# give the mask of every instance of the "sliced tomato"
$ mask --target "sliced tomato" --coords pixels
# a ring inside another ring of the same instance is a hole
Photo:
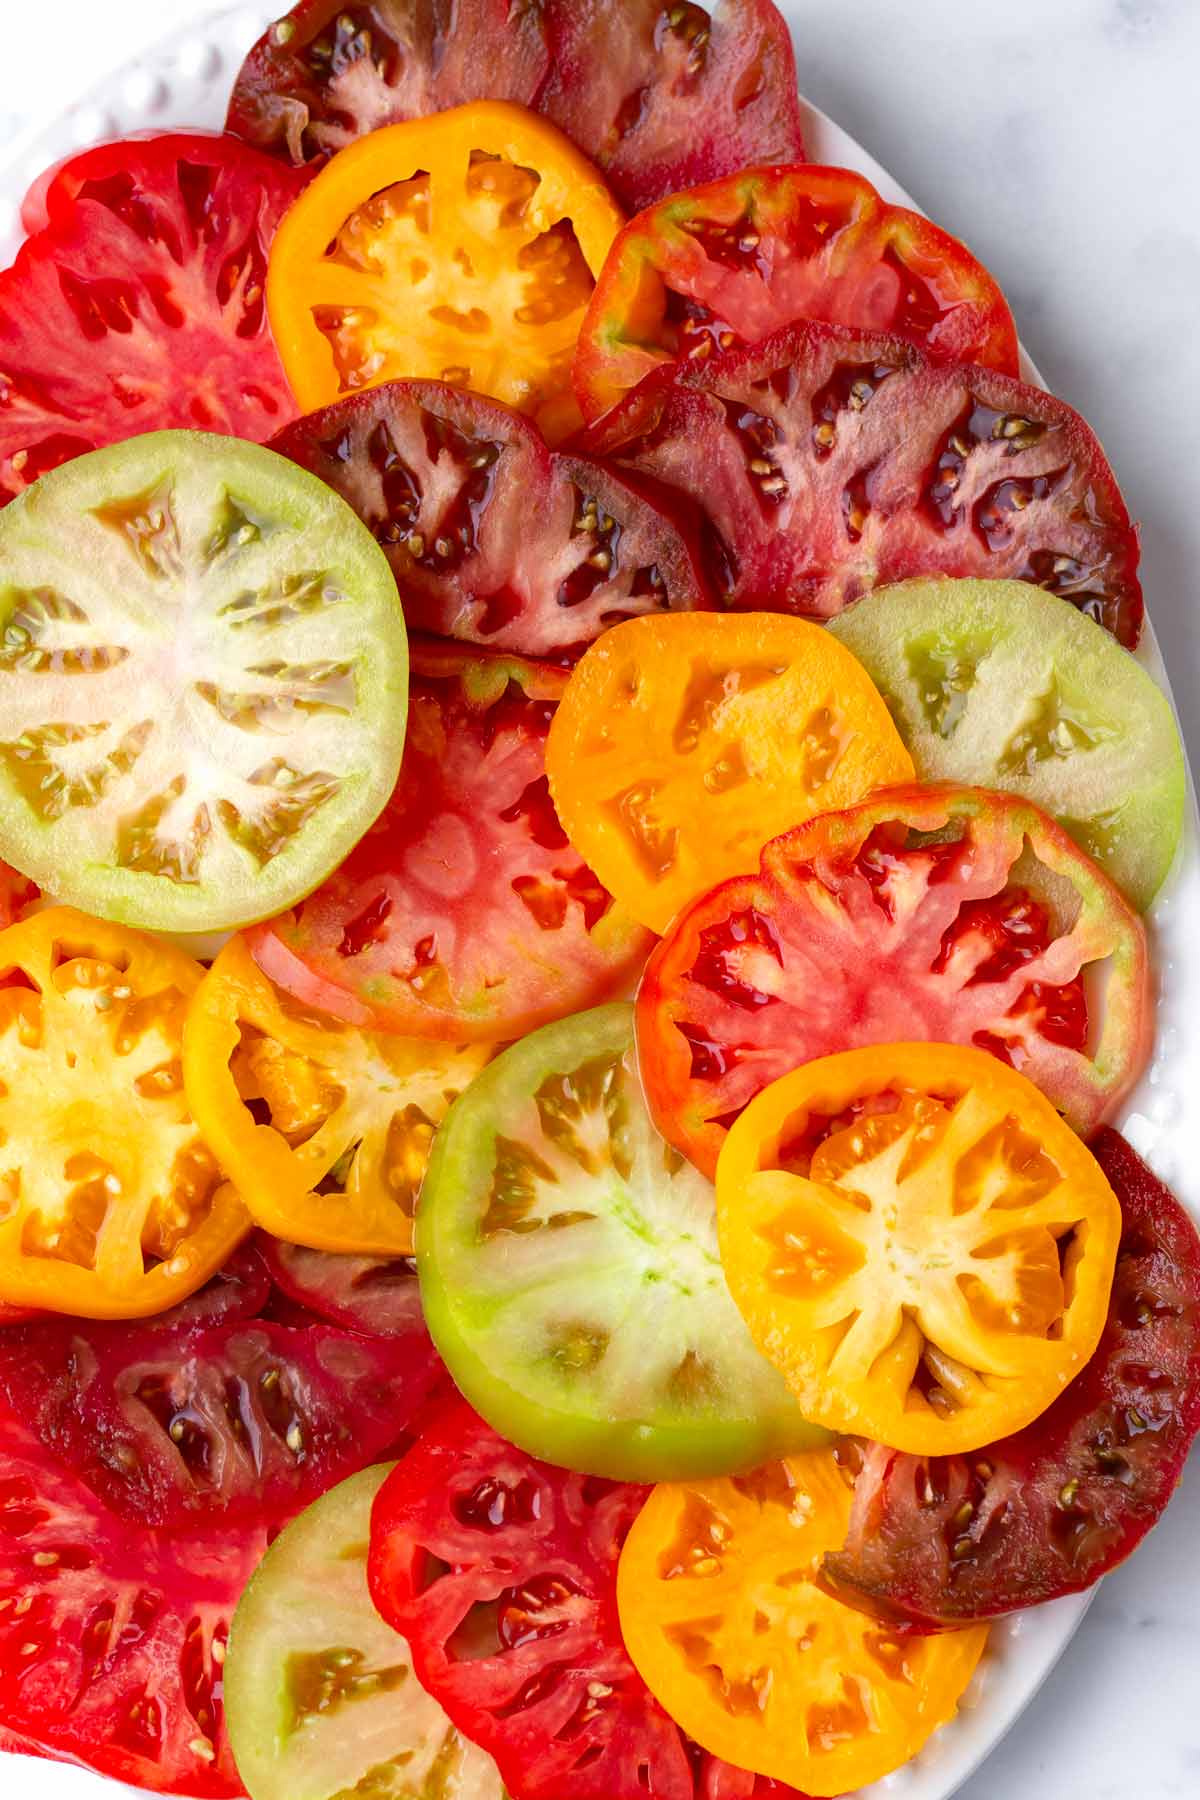
[[[550,77],[536,104],[597,162],[623,205],[633,212],[668,194],[758,164],[803,162],[804,150],[794,55],[788,24],[771,0],[710,0],[708,5],[647,0],[546,0],[545,18],[552,59]]]
[[[193,1329],[239,1323],[256,1318],[267,1309],[272,1293],[272,1273],[259,1242],[252,1238],[241,1244],[205,1286],[175,1306],[142,1322],[142,1331],[176,1332],[182,1328]]]
[[[1090,1146],[1122,1205],[1123,1229],[1105,1330],[1093,1359],[1048,1411],[1022,1432],[989,1445],[980,1457],[914,1458],[868,1444],[857,1480],[845,1547],[824,1558],[823,1578],[843,1599],[904,1627],[925,1632],[992,1617],[1087,1588],[1131,1553],[1160,1517],[1181,1478],[1185,1458],[1200,1426],[1200,1235],[1179,1202],[1116,1131],[1105,1127]]]
[[[979,363],[1016,376],[1020,361],[1015,322],[997,283],[962,244],[921,215],[884,202],[866,178],[850,170],[804,165],[745,170],[648,207],[625,227],[612,247],[580,331],[574,370],[575,388],[586,418],[595,420],[662,363],[701,365],[716,352],[755,342],[804,318],[899,335],[923,346],[938,360]]]
[[[467,9],[449,0],[303,0],[270,26],[248,55],[235,81],[226,130],[297,164],[313,161],[384,125],[425,116],[477,99],[505,99],[531,106],[544,79],[550,58],[538,9],[522,0],[474,0]]]
[[[404,1257],[389,1259],[334,1254],[286,1243],[261,1233],[258,1238],[267,1268],[278,1289],[296,1305],[348,1329],[379,1337],[424,1337],[425,1328],[414,1258]]]
[[[268,249],[277,226],[304,178],[244,145],[209,135],[172,135],[110,144],[73,158],[54,174],[38,203],[46,222],[22,248],[13,267],[0,275],[0,504],[45,472],[87,451],[162,427],[188,427],[263,442],[297,413],[271,337],[264,299]]]
[[[694,502],[713,557],[725,563],[725,603],[743,610],[782,610],[828,619],[868,589],[919,575],[1020,579],[1068,598],[1130,648],[1138,642],[1143,615],[1137,535],[1102,447],[1082,418],[1064,402],[998,372],[964,365],[938,365],[907,341],[818,323],[786,328],[760,345],[720,355],[674,379],[671,367],[653,374],[582,439],[582,448],[657,481]]]
[[[700,899],[679,918],[650,958],[638,995],[638,1043],[642,1074],[656,1122],[668,1139],[711,1175],[731,1123],[771,1081],[814,1059],[863,1045],[915,1040],[970,1044],[989,1050],[1028,1075],[1085,1136],[1113,1113],[1144,1069],[1154,1030],[1149,955],[1142,923],[1110,881],[1046,814],[1018,797],[985,790],[932,785],[895,788],[841,812],[826,813],[766,845],[757,875],[733,878]]]
[[[505,1444],[463,1401],[448,1405],[383,1485],[373,1510],[368,1575],[372,1596],[383,1617],[409,1641],[417,1677],[464,1733],[494,1756],[507,1789],[525,1800],[645,1800],[713,1800],[768,1793],[749,1777],[697,1752],[648,1691],[625,1651],[617,1612],[616,1577],[620,1548],[648,1493],[641,1487],[567,1473]]]
[[[448,646],[425,645],[415,648],[408,739],[399,783],[387,810],[338,872],[294,912],[247,934],[256,959],[272,980],[306,1004],[356,1024],[436,1038],[502,1041],[603,999],[629,979],[649,951],[650,937],[619,909],[568,842],[550,801],[544,759],[546,738],[567,677],[550,666]]]
[[[696,610],[710,604],[697,548],[670,518],[623,477],[592,459],[550,450],[532,421],[496,401],[437,382],[393,382],[304,418],[275,438],[272,446],[335,488],[369,526],[389,557],[411,628],[550,660],[571,657],[613,623],[648,612]]]

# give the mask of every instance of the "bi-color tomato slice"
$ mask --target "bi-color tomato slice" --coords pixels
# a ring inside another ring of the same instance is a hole
[[[1094,1357],[1049,1410],[1023,1432],[988,1445],[981,1457],[916,1458],[869,1445],[858,1477],[845,1545],[824,1558],[823,1579],[845,1599],[905,1629],[929,1631],[996,1616],[1088,1587],[1131,1553],[1160,1516],[1175,1490],[1200,1423],[1200,1236],[1177,1200],[1118,1133],[1105,1127],[1090,1146],[1122,1205],[1123,1228],[1105,1331]]]
[[[756,1341],[781,1369],[809,1417],[833,1430],[855,1433],[918,1455],[976,1451],[1037,1418],[1085,1366],[1103,1332],[1121,1228],[1120,1204],[1095,1159],[1030,1081],[976,1048],[939,1044],[892,1044],[823,1058],[776,1082],[754,1100],[731,1129],[718,1166],[717,1195],[721,1252],[731,1291]]]
[[[647,612],[696,610],[709,604],[697,548],[659,508],[620,475],[591,459],[549,449],[533,422],[498,402],[436,382],[393,382],[304,418],[275,438],[272,447],[318,476],[347,500],[384,548],[396,578],[410,628],[555,661],[575,653],[613,624]]]
[[[570,386],[570,366],[583,312],[622,217],[595,168],[551,125],[521,108],[499,102],[479,102],[420,120],[385,127],[343,149],[315,178],[288,212],[272,243],[266,293],[271,324],[292,390],[308,411],[397,377],[434,378],[489,394],[537,416],[547,436],[563,437],[578,419]]]
[[[492,1432],[464,1402],[446,1407],[383,1485],[373,1511],[368,1574],[372,1597],[386,1621],[407,1638],[417,1677],[466,1735],[494,1756],[508,1791],[527,1800],[714,1800],[801,1800],[801,1796],[698,1752],[649,1692],[625,1650],[617,1611],[616,1580],[620,1547],[646,1496],[646,1488],[568,1473],[519,1451]]]
[[[418,1270],[430,1331],[459,1388],[497,1429],[535,1455],[588,1472],[637,1481],[740,1469],[815,1440],[782,1382],[754,1346],[729,1297],[717,1245],[712,1185],[666,1146],[650,1122],[633,1064],[633,1009],[620,1003],[551,1025],[502,1054],[456,1105],[436,1138],[417,1223]]]
[[[826,619],[873,587],[922,575],[1025,580],[1068,599],[1131,648],[1140,636],[1143,613],[1137,536],[1102,448],[1086,423],[1065,403],[996,371],[936,363],[907,340],[812,323],[785,329],[762,344],[722,354],[697,367],[655,373],[584,437],[582,448],[657,481],[695,503],[714,558],[724,559],[726,603],[742,610],[784,610]]]
[[[1153,1009],[1148,951],[1143,925],[1110,882],[1047,815],[1015,796],[947,785],[895,788],[843,811],[825,813],[765,846],[758,873],[733,879],[703,896],[677,920],[648,963],[638,996],[638,1042],[643,1077],[656,1121],[672,1143],[711,1175],[731,1123],[760,1090],[805,1062],[859,1046],[920,1039],[984,1047],[1026,1074],[1085,1136],[1113,1112],[1141,1074],[1152,1042]]]
[[[290,1524],[270,1548],[236,1608],[224,1670],[224,1687],[230,1739],[251,1800],[347,1800],[347,1796],[429,1796],[431,1800],[506,1800],[497,1769],[487,1754],[462,1737],[415,1677],[408,1645],[377,1614],[367,1586],[367,1561],[372,1505],[390,1470],[385,1464],[365,1470],[323,1496]]]
[[[1014,791],[1053,815],[1141,911],[1149,907],[1170,868],[1183,832],[1187,767],[1171,704],[1149,672],[1073,606],[1028,584],[918,579],[866,595],[830,624],[834,633],[860,659],[885,697],[923,781],[952,780]]]
[[[460,1046],[374,1033],[286,1006],[238,934],[222,951],[191,1002],[184,1031],[183,1073],[190,1106],[205,1141],[256,1222],[281,1239],[322,1250],[375,1257],[405,1256],[412,1250],[412,1221],[433,1134],[452,1102],[488,1060],[489,1046]]]
[[[903,1766],[954,1713],[987,1643],[985,1625],[920,1641],[892,1634],[822,1590],[816,1580],[823,1556],[842,1542],[852,1499],[832,1449],[766,1465],[748,1476],[658,1486],[636,1519],[621,1552],[617,1586],[620,1620],[626,1646],[639,1673],[672,1718],[705,1750],[825,1797],[856,1791]]]
[[[647,955],[651,939],[614,902],[571,846],[550,801],[544,763],[546,738],[568,678],[555,667],[444,645],[422,644],[415,649],[408,740],[399,784],[386,811],[337,873],[292,913],[248,934],[255,957],[268,976],[303,1004],[364,1027],[456,1041],[503,1041],[608,997],[630,979]]]
[[[345,855],[384,806],[401,762],[407,689],[407,644],[403,616],[386,558],[347,505],[310,475],[266,449],[208,434],[164,431],[96,452],[46,476],[0,516],[0,852],[53,894],[91,911],[161,931],[210,932],[269,915],[308,891]]]
[[[594,421],[663,363],[701,364],[716,352],[758,341],[801,319],[817,319],[862,330],[894,332],[924,346],[936,359],[983,364],[1015,376],[1019,371],[1019,348],[1012,314],[996,282],[961,243],[920,215],[885,203],[865,178],[847,169],[801,166],[752,169],[662,201],[631,220],[612,247],[581,328],[574,369],[576,391],[586,418]]]
[[[13,497],[43,473],[85,452],[149,431],[183,426],[263,442],[297,412],[267,325],[264,293],[269,246],[281,217],[303,185],[303,178],[250,148],[210,135],[173,135],[104,145],[67,161],[38,191],[30,238],[0,282],[0,503]]]
[[[607,631],[578,664],[550,731],[545,762],[555,805],[572,842],[627,910],[652,930],[664,932],[681,908],[725,878],[752,869],[765,842],[814,814],[850,804],[878,787],[911,779],[912,765],[880,697],[859,664],[824,631],[796,618],[700,615],[637,619]]]

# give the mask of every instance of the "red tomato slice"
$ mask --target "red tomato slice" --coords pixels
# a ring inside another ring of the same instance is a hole
[[[544,768],[544,743],[567,677],[553,667],[451,646],[414,646],[408,737],[399,784],[386,811],[340,869],[294,912],[246,933],[256,959],[269,977],[303,1003],[358,1025],[453,1041],[513,1039],[560,1016],[591,1007],[618,989],[643,962],[653,939],[623,914],[569,845],[551,804]]]
[[[1200,1427],[1200,1235],[1179,1203],[1118,1132],[1105,1127],[1090,1146],[1121,1203],[1124,1223],[1105,1334],[1089,1365],[1035,1423],[977,1456],[924,1459],[869,1445],[857,1480],[847,1546],[824,1564],[827,1584],[846,1601],[917,1631],[934,1631],[992,1617],[1087,1588],[1132,1552],[1163,1512],[1180,1479],[1188,1451]]]
[[[22,1422],[7,1413],[0,1420],[0,1723],[39,1753],[82,1764],[138,1787],[208,1800],[228,1800],[243,1793],[225,1735],[221,1699],[221,1666],[233,1608],[269,1541],[265,1526],[221,1524],[180,1535],[134,1530],[110,1513],[75,1475],[61,1468]]]
[[[43,473],[87,451],[156,429],[186,427],[264,441],[296,414],[266,320],[263,290],[270,237],[305,178],[244,146],[211,136],[174,135],[109,144],[69,160],[38,192],[36,207],[47,223],[22,247],[12,268],[0,274],[0,502],[10,499]]]
[[[866,590],[919,575],[1021,579],[1065,597],[1131,647],[1139,640],[1143,613],[1137,534],[1101,446],[1083,419],[1062,401],[1000,373],[966,365],[937,365],[908,341],[810,323],[785,329],[759,345],[716,357],[674,380],[671,365],[651,376],[582,439],[582,449],[658,481],[696,505],[712,556],[723,563],[725,603],[746,610],[785,610],[823,619],[835,615]]]
[[[710,603],[692,546],[670,520],[621,476],[590,459],[549,450],[533,422],[496,401],[435,382],[389,383],[302,419],[275,438],[272,447],[318,476],[345,498],[381,542],[395,573],[410,628],[554,661],[577,653],[611,624],[649,611],[701,609]]]
[[[410,1642],[416,1674],[460,1729],[494,1756],[507,1789],[524,1800],[677,1800],[741,1800],[741,1796],[798,1796],[698,1752],[652,1697],[624,1649],[616,1603],[616,1570],[621,1547],[648,1489],[577,1475],[538,1461],[500,1439],[462,1400],[444,1408],[386,1482],[375,1503],[369,1564],[371,1593],[384,1618]]]
[[[1116,1108],[1142,1071],[1151,1044],[1152,1004],[1144,926],[1111,882],[1047,814],[1012,795],[937,785],[893,788],[842,812],[825,814],[766,845],[759,873],[726,881],[682,913],[651,956],[638,997],[637,1033],[642,1077],[658,1128],[706,1172],[713,1175],[728,1128],[754,1097],[776,1079],[820,1057],[873,1044],[920,1041],[968,1044],[991,1051],[1035,1081],[1077,1130],[1087,1134]],[[1094,999],[1090,1008],[1084,984],[1094,978]]]
[[[658,0],[547,0],[544,17],[553,60],[549,80],[536,104],[599,165],[619,201],[631,213],[668,194],[756,165],[805,160],[794,57],[788,24],[770,0],[710,0],[706,8],[691,1],[670,5]]]
[[[330,1253],[284,1243],[260,1232],[258,1240],[276,1286],[295,1305],[343,1327],[372,1337],[412,1339],[414,1352],[429,1343],[424,1322],[414,1258],[383,1259]]]

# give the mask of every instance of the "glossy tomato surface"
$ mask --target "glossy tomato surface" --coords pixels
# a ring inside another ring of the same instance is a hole
[[[260,1232],[257,1242],[275,1285],[290,1300],[319,1317],[368,1336],[422,1339],[426,1336],[414,1258],[385,1259],[329,1253],[286,1243]]]
[[[90,150],[64,164],[37,193],[36,214],[43,221],[0,279],[0,500],[9,500],[48,470],[90,450],[149,431],[181,426],[264,442],[296,413],[267,324],[264,291],[269,245],[282,215],[303,185],[303,177],[243,145],[206,134],[135,139]]]
[[[825,1558],[824,1578],[840,1597],[903,1627],[931,1632],[998,1615],[1086,1588],[1133,1551],[1169,1502],[1200,1424],[1200,1236],[1178,1201],[1116,1130],[1104,1128],[1091,1146],[1121,1205],[1124,1223],[1105,1331],[1094,1356],[1054,1405],[1033,1424],[972,1457],[920,1458],[866,1445],[844,1549]]]
[[[306,1004],[358,1025],[374,1023],[384,1030],[456,1040],[505,1040],[608,996],[633,974],[648,952],[650,936],[614,907],[609,895],[570,846],[550,800],[544,760],[545,741],[567,677],[555,667],[431,643],[414,651],[408,737],[399,784],[386,811],[335,875],[294,912],[248,934],[256,959],[272,980]]]
[[[670,368],[652,375],[581,440],[584,447],[692,499],[713,560],[723,561],[725,604],[748,610],[783,610],[827,619],[872,587],[918,575],[1020,579],[1068,598],[1130,648],[1138,642],[1143,614],[1137,535],[1102,447],[1082,418],[1063,402],[1004,374],[970,365],[937,365],[908,341],[811,323],[786,329],[757,346],[717,356],[673,382]]]

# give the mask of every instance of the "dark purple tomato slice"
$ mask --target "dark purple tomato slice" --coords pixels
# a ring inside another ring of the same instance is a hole
[[[1092,1360],[1048,1410],[1031,1426],[971,1457],[920,1458],[869,1445],[857,1480],[847,1544],[824,1564],[824,1580],[842,1599],[902,1626],[926,1633],[987,1619],[1085,1589],[1130,1554],[1160,1517],[1180,1479],[1187,1453],[1200,1427],[1200,1235],[1182,1206],[1121,1136],[1106,1126],[1090,1145],[1121,1204],[1124,1224],[1105,1332]]]
[[[622,1544],[648,1492],[647,1488],[578,1475],[539,1461],[500,1439],[463,1401],[455,1399],[439,1412],[384,1485],[375,1502],[368,1569],[372,1595],[383,1617],[408,1640],[417,1676],[459,1729],[494,1756],[508,1791],[530,1800],[739,1800],[772,1794],[797,1800],[791,1790],[761,1781],[696,1750],[652,1696],[624,1650],[616,1603],[616,1571]]]
[[[536,105],[599,165],[620,203],[631,213],[669,194],[757,165],[802,162],[805,158],[794,55],[787,22],[770,0],[710,0],[706,7],[684,0],[546,0],[545,17],[552,61],[550,77]]]
[[[305,177],[233,140],[201,135],[171,135],[105,145],[67,161],[39,188],[30,208],[47,222],[22,247],[12,268],[0,273],[0,503],[12,498],[43,473],[85,452],[153,430],[184,427],[264,442],[296,414],[267,323],[263,294],[269,246],[278,223]]]
[[[315,474],[344,497],[375,534],[392,564],[410,628],[553,661],[578,652],[610,625],[648,611],[700,609],[708,604],[705,582],[691,546],[674,523],[624,477],[587,457],[549,450],[533,422],[496,401],[436,382],[404,381],[371,390],[297,421],[276,438],[271,447]]]
[[[724,565],[723,603],[744,610],[787,611],[820,619],[832,617],[868,589],[926,575],[1025,580],[1069,600],[1131,648],[1138,642],[1143,616],[1138,539],[1103,449],[1083,419],[1064,402],[997,371],[959,364],[937,365],[908,341],[819,324],[789,327],[757,345],[720,355],[674,379],[672,365],[651,375],[582,439],[582,447],[692,500],[711,559]]]
[[[539,7],[523,0],[401,0],[302,0],[267,30],[249,54],[236,79],[226,129],[250,143],[300,164],[311,162],[384,125],[428,115],[478,99],[503,99],[531,106],[545,76],[549,60]]]
[[[371,1337],[413,1339],[414,1353],[420,1345],[432,1359],[435,1354],[427,1337],[414,1258],[383,1259],[331,1253],[281,1242],[262,1232],[258,1240],[270,1274],[278,1289],[291,1301],[316,1316]]]

